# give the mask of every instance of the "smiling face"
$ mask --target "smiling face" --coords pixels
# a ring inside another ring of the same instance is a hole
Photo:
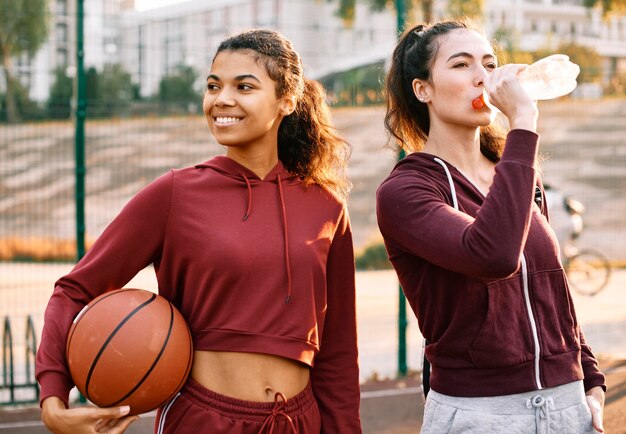
[[[459,125],[470,127],[485,126],[491,124],[497,114],[487,107],[477,110],[472,107],[472,101],[483,93],[483,81],[497,66],[497,61],[490,44],[481,34],[469,29],[455,29],[437,39],[438,47],[430,72],[431,80],[424,80],[414,79],[413,84],[414,93],[418,99],[429,103],[429,110],[431,126],[440,123]]]
[[[213,62],[207,81],[207,87],[203,102],[203,109],[210,130],[219,144],[230,147],[236,147],[241,151],[277,152],[277,135],[281,120],[293,111],[295,106],[294,99],[288,96],[277,97],[276,82],[270,78],[264,66],[250,50],[226,50],[218,53]]]

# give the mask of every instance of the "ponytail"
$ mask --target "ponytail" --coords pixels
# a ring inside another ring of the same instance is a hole
[[[278,150],[279,158],[289,171],[300,176],[306,181],[319,184],[340,198],[345,199],[349,193],[351,185],[347,176],[346,167],[351,151],[350,145],[343,139],[332,125],[331,112],[326,100],[325,91],[319,82],[305,79],[303,92],[298,101],[294,112],[282,120],[278,133]]]
[[[444,21],[429,25],[418,25],[408,30],[400,37],[392,56],[392,62],[386,81],[386,91],[387,111],[385,117],[385,126],[389,134],[389,141],[395,138],[396,146],[407,152],[415,152],[422,150],[428,137],[430,126],[430,120],[427,105],[418,101],[413,92],[413,80],[417,79],[425,81],[431,81],[431,69],[439,47],[438,42],[439,37],[457,29],[469,29],[473,27],[470,21]],[[489,160],[498,161],[504,148],[505,136],[503,129],[495,125],[480,128],[480,143],[481,151]]]

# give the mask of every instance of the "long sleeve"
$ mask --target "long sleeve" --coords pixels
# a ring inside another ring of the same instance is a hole
[[[582,328],[579,326],[579,332],[581,348],[581,360],[584,376],[584,387],[586,391],[597,386],[601,386],[606,391],[607,388],[604,374],[599,369],[597,360],[594,355],[591,348],[587,343]]]
[[[504,153],[497,166],[492,186],[475,218],[450,206],[449,187],[441,188],[427,176],[414,170],[399,174],[383,183],[377,193],[377,211],[378,223],[386,243],[399,250],[423,258],[427,261],[448,270],[480,278],[499,278],[508,276],[518,269],[520,257],[529,230],[536,177],[535,165],[538,137],[535,133],[524,130],[514,130],[509,133]]]
[[[343,214],[331,245],[327,265],[327,310],[320,351],[315,359],[311,380],[322,418],[322,434],[344,434],[361,433],[361,426],[359,414],[360,403],[355,296],[355,269],[352,236],[347,210],[344,208]]]
[[[158,258],[168,214],[172,180],[172,173],[162,177],[142,190],[124,207],[71,272],[57,281],[45,312],[41,343],[36,356],[36,377],[41,387],[40,402],[50,396],[56,396],[67,402],[73,383],[67,367],[65,353],[67,336],[72,322],[78,312],[95,297],[109,290],[122,287],[140,271]]]

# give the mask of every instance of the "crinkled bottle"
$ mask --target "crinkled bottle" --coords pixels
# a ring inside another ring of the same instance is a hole
[[[570,93],[576,88],[577,84],[576,79],[580,72],[579,66],[569,60],[569,56],[562,54],[555,54],[539,60],[529,66],[518,75],[520,83],[529,96],[535,100],[546,100],[556,98]]]
[[[541,59],[530,65],[525,69],[519,73],[518,78],[522,87],[533,100],[544,100],[553,99],[567,94],[573,91],[577,85],[576,79],[580,72],[580,69],[578,65],[570,61],[568,56],[563,54],[554,54]],[[490,104],[486,92],[483,92],[483,94],[471,102],[474,109],[480,109],[487,105],[494,110],[498,110],[494,106]]]

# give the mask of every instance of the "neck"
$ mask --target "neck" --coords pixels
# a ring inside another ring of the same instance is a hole
[[[226,156],[227,156],[241,165],[245,167],[257,175],[260,179],[264,179],[267,174],[275,167],[278,162],[278,155],[277,150],[274,152],[266,152],[254,153],[243,151],[234,147],[230,147],[227,149]]]
[[[495,164],[486,158],[480,151],[480,146],[479,129],[466,130],[454,130],[453,134],[437,134],[436,130],[434,134],[430,134],[424,147],[423,151],[441,158],[451,164],[465,175],[469,179],[485,194],[488,190],[493,178]]]
[[[465,173],[468,173],[480,166],[480,162],[485,158],[480,151],[480,144],[479,131],[477,128],[467,129],[459,129],[442,132],[432,128],[422,151],[430,154],[435,155],[454,165],[457,168]]]

